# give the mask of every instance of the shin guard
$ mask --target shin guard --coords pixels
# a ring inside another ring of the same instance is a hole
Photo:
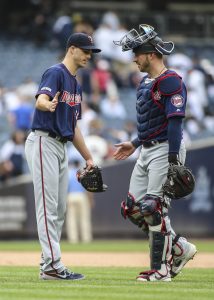
[[[170,233],[165,233],[151,230],[151,225],[150,227],[149,235],[150,255],[151,269],[158,270],[162,269],[161,268],[162,264],[167,264],[167,262],[169,258],[171,253],[172,241]]]

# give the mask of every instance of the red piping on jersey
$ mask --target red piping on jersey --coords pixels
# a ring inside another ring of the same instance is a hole
[[[151,94],[153,102],[161,109],[162,109],[163,111],[164,107],[159,101],[160,100],[155,100],[154,93],[155,95],[155,87],[158,83],[159,82],[155,82],[152,87],[151,90]],[[158,88],[157,91],[159,91]]]
[[[164,76],[163,76],[156,82],[158,91],[159,91],[159,85],[161,81],[169,77],[176,77],[181,79],[182,78],[176,74],[168,74]],[[180,85],[179,89],[173,92],[174,93],[169,93],[169,94],[161,92],[161,95],[168,96],[170,96],[177,93],[181,91],[182,87],[181,84],[181,80],[180,81]]]
[[[152,87],[151,92],[152,99],[155,104],[162,110],[164,110],[164,106],[158,101],[160,100],[155,100],[154,95],[155,92],[154,91],[155,85],[157,85],[159,81],[157,82],[155,82]],[[158,134],[167,126],[168,122],[169,121],[165,121],[163,125],[161,125],[161,127],[155,132],[149,135],[146,139],[145,139],[141,141],[146,141],[152,137],[156,136]]]
[[[40,135],[39,144],[40,150],[39,148],[40,156],[40,161],[41,173],[42,189],[43,204],[44,210],[45,226],[47,236],[50,249],[51,253],[52,261],[51,265],[53,269],[57,272],[53,265],[54,261],[53,249],[51,243],[49,234],[47,221],[46,206],[45,196],[44,183],[43,165],[42,156],[42,148],[41,141],[42,137]]]
[[[182,87],[181,85],[181,81],[180,80],[180,85],[179,89],[178,89],[172,93],[166,94],[168,93],[162,93],[164,92],[160,91],[159,86],[161,81],[169,77],[176,77],[181,79],[181,77],[176,74],[170,74],[172,73],[165,75],[160,78],[155,82],[154,83],[151,90],[152,100],[156,103],[159,108],[164,109],[164,106],[158,101],[160,100],[155,100],[155,99],[154,95],[156,91],[160,92],[160,95],[166,96],[170,96],[177,93],[181,91]],[[157,89],[155,92],[155,88],[157,87]]]
[[[146,141],[152,137],[156,136],[158,134],[167,126],[168,122],[169,121],[165,121],[163,125],[159,128],[160,129],[155,132],[149,135],[146,139],[142,140],[142,142]]]

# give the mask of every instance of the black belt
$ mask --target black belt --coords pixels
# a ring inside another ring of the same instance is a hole
[[[37,130],[39,131],[43,132],[42,131],[50,137],[53,138],[62,143],[65,143],[69,140],[65,137],[59,136],[54,133],[55,132],[50,132],[41,130]],[[31,131],[35,132],[36,130],[34,129]]]
[[[143,142],[142,144],[144,148],[149,148],[162,143],[167,141],[167,139],[163,140],[154,140]]]
[[[57,140],[58,141],[62,143],[65,143],[69,140],[66,138],[61,136],[57,136],[56,134],[52,132],[48,132],[48,136]]]

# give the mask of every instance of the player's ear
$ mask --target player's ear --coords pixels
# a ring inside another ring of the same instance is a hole
[[[149,60],[153,60],[155,57],[155,53],[153,51],[152,53],[148,53],[148,56]]]
[[[70,46],[68,49],[68,53],[69,51],[72,55],[74,53],[74,49],[77,48],[75,46]]]

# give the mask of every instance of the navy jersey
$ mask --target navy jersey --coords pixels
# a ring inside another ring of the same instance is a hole
[[[156,79],[154,80],[149,79],[147,76],[143,78],[138,89],[137,96],[137,102],[136,106],[137,112],[137,118],[138,140],[143,141],[148,141],[153,139],[164,140],[168,138],[167,133],[168,119],[174,117],[185,117],[185,112],[187,93],[186,88],[182,80],[175,72],[168,70]]]
[[[54,133],[59,136],[65,137],[72,142],[77,121],[77,120],[81,118],[81,110],[82,92],[81,88],[76,79],[76,77],[71,74],[65,66],[65,65],[61,63],[56,65],[55,65],[46,70],[42,77],[37,94],[36,95],[36,99],[40,94],[44,94],[49,95],[52,101],[55,95],[59,90],[60,94],[58,99],[59,101],[55,112],[43,111],[35,109],[32,125],[32,130],[41,130]]]

